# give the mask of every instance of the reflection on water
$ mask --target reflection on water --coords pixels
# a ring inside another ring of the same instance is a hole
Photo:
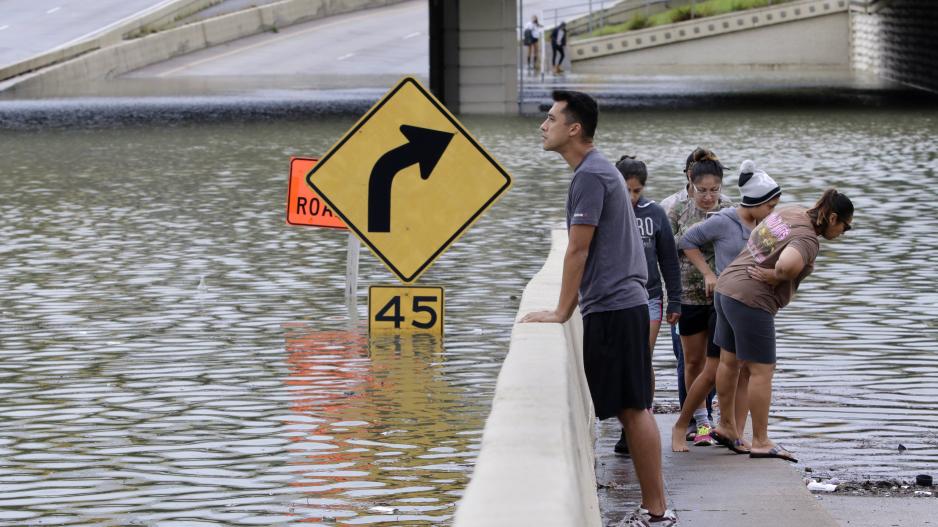
[[[294,420],[290,451],[296,479],[289,484],[301,494],[291,506],[291,512],[305,521],[332,521],[349,518],[350,523],[370,523],[379,521],[440,523],[451,518],[454,498],[459,496],[478,435],[467,428],[464,419],[451,418],[459,403],[459,393],[438,373],[443,359],[443,341],[429,335],[378,338],[369,343],[359,331],[316,331],[302,325],[293,325],[285,339],[291,373],[286,382],[292,393]]]
[[[569,170],[557,156],[539,150],[536,118],[468,118],[464,123],[516,178],[515,187],[428,271],[421,282],[447,288],[446,340],[420,336],[367,341],[363,298],[368,286],[395,282],[374,257],[363,255],[357,316],[350,317],[343,301],[345,234],[286,226],[283,213],[289,155],[320,155],[353,123],[352,117],[299,122],[0,133],[0,292],[0,525],[128,525],[447,524],[469,476],[521,291],[548,253],[548,225],[561,220]],[[933,283],[938,213],[931,203],[937,168],[938,114],[877,110],[850,112],[640,112],[601,116],[599,146],[612,157],[629,151],[650,161],[649,196],[659,199],[680,185],[684,157],[696,145],[711,146],[731,167],[748,157],[759,160],[784,188],[784,202],[808,203],[833,183],[852,196],[857,206],[856,228],[841,241],[824,245],[816,273],[779,318],[780,362],[771,432],[815,469],[891,477],[938,470],[938,402],[936,354],[938,300]],[[673,359],[663,337],[656,353],[661,400],[674,400]]]

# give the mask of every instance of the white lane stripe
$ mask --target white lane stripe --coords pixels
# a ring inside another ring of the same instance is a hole
[[[46,14],[52,14],[56,12],[62,8],[60,7],[56,7],[47,11]]]
[[[54,49],[68,47],[88,39],[94,36],[105,32],[129,21],[143,16],[149,13],[157,10],[178,0],[165,0],[157,4],[139,11],[101,28],[97,29],[63,44]]]
[[[2,31],[10,27],[8,26],[10,25],[2,25],[4,26],[0,26],[0,31]]]
[[[281,41],[332,27],[344,25],[373,15],[370,13],[364,13],[357,16],[351,16],[341,21],[319,25],[302,30],[285,34],[281,33],[279,37],[273,38],[240,48],[235,49],[228,52],[198,60],[177,67],[164,72],[157,75],[157,77],[165,77],[184,70],[243,52],[280,42]],[[407,4],[397,4],[411,9],[411,6]]]
[[[421,35],[423,33],[419,32],[414,32],[403,37],[403,40],[407,40]]]
[[[356,54],[354,53],[349,53],[342,56],[337,59],[338,61],[342,61],[346,59],[350,58]]]

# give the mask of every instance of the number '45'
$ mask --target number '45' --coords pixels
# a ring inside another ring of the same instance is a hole
[[[421,329],[430,329],[436,324],[438,317],[436,310],[431,305],[424,305],[427,303],[436,303],[439,297],[433,296],[413,296],[411,309],[414,314],[426,313],[429,317],[427,321],[411,320],[410,324],[415,327]],[[400,329],[401,325],[407,320],[401,313],[401,296],[393,296],[389,302],[376,313],[375,317],[375,321],[382,322],[393,322],[395,329]]]

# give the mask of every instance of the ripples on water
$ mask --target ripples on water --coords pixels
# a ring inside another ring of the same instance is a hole
[[[115,525],[446,524],[467,483],[521,291],[547,254],[547,226],[561,220],[569,171],[558,157],[539,150],[536,119],[466,118],[465,123],[516,178],[514,188],[426,273],[421,282],[447,287],[446,340],[424,337],[366,339],[363,298],[368,285],[395,282],[372,256],[362,257],[360,306],[350,313],[343,302],[345,233],[288,227],[282,218],[288,157],[323,153],[354,120],[332,118],[310,123],[181,126],[144,129],[1,132],[0,254],[0,525]],[[650,161],[649,196],[659,199],[679,186],[684,156],[695,145],[711,146],[733,168],[746,156],[759,160],[784,188],[786,203],[808,203],[833,183],[855,199],[857,228],[840,241],[824,245],[818,268],[793,304],[779,317],[780,359],[772,431],[814,467],[898,477],[938,468],[938,368],[935,364],[938,303],[933,282],[938,215],[931,203],[936,180],[937,115],[868,110],[859,112],[678,114],[643,112],[601,116],[599,146],[612,157],[629,151]],[[674,399],[673,362],[664,337],[656,354],[663,399]]]

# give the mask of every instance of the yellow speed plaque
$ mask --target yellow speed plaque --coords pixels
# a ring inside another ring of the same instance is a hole
[[[421,332],[442,335],[444,326],[444,291],[441,287],[391,286],[370,286],[369,291],[369,333],[412,333]]]

